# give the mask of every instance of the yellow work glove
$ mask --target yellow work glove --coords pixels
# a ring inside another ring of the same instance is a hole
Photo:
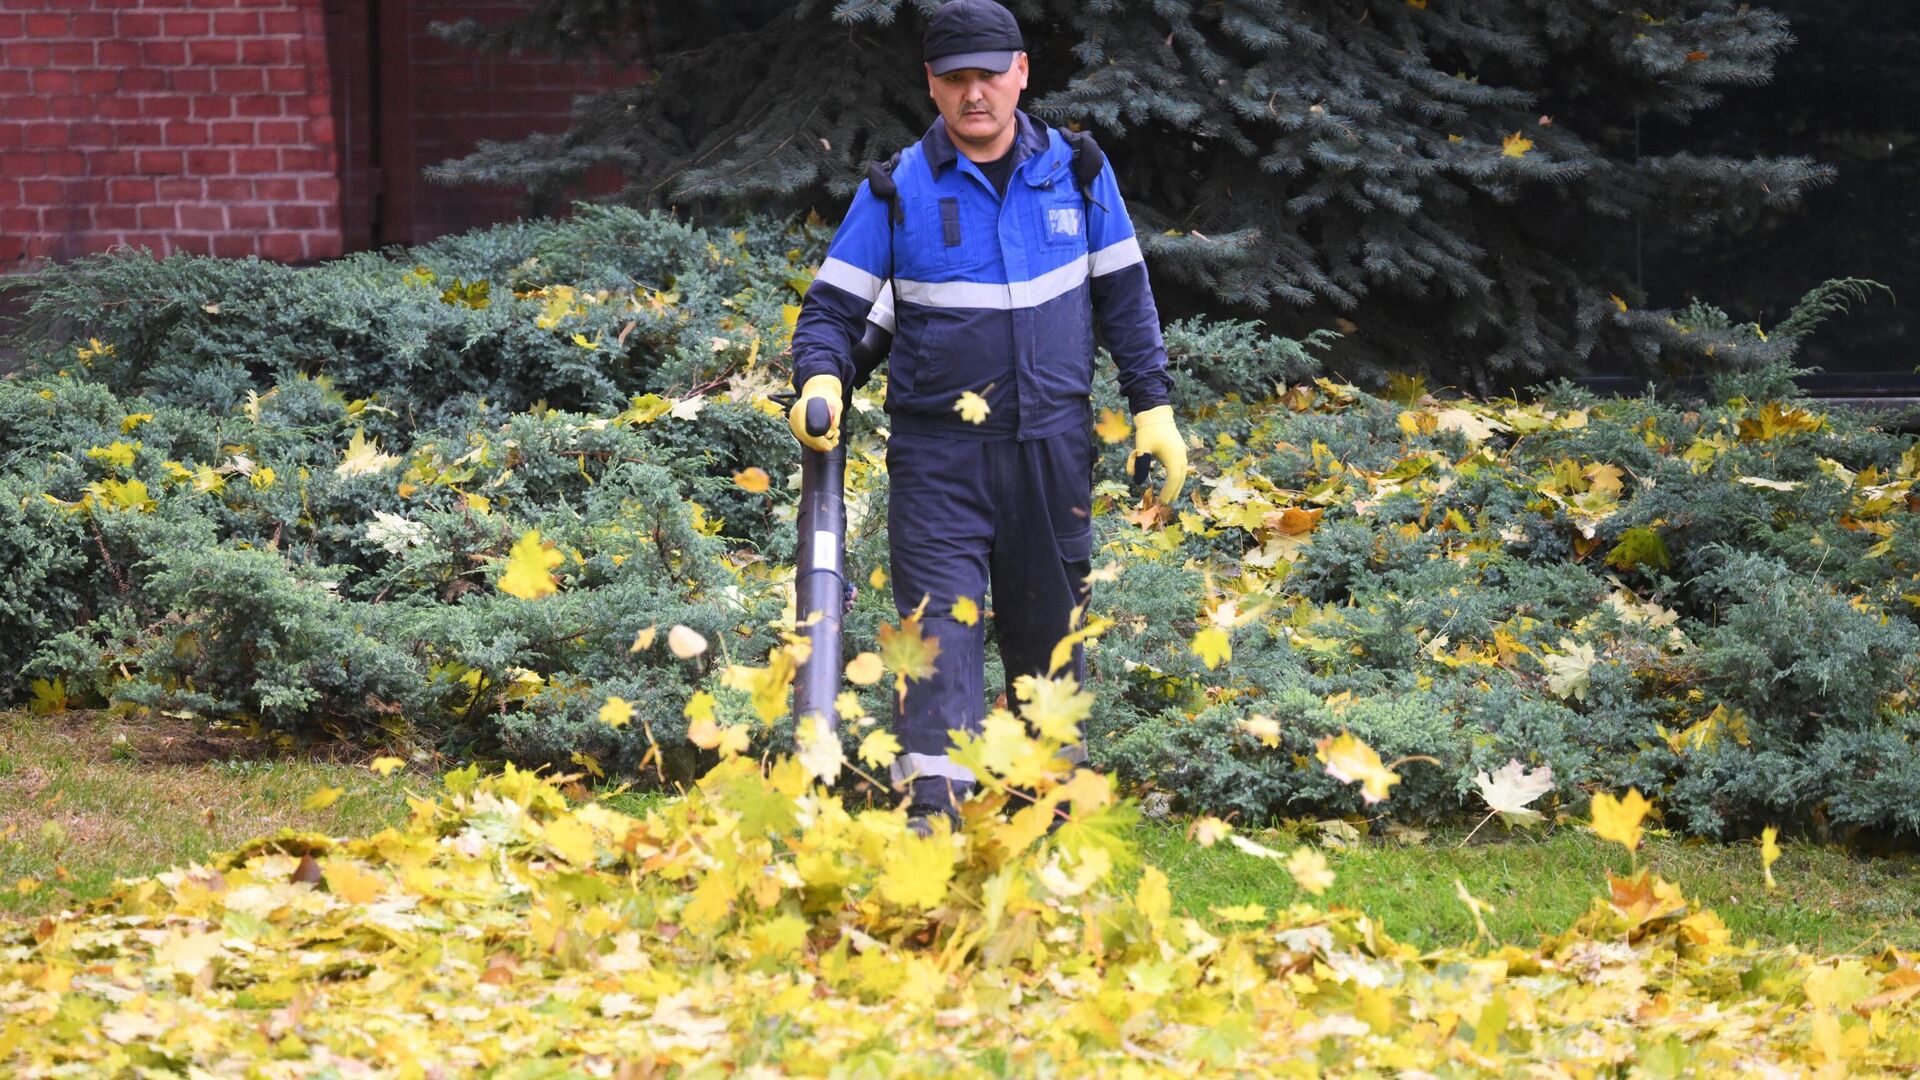
[[[836,447],[839,439],[843,394],[842,383],[836,376],[823,374],[811,377],[804,385],[798,398],[788,411],[789,426],[802,446],[821,452],[830,451]],[[824,399],[829,407],[831,418],[827,432],[820,437],[808,433],[806,425],[807,404],[815,398]]]
[[[1135,432],[1134,447],[1128,456],[1126,466],[1128,476],[1132,476],[1136,459],[1143,454],[1151,455],[1166,470],[1166,478],[1158,498],[1160,504],[1171,504],[1183,487],[1187,468],[1186,445],[1175,423],[1171,405],[1162,405],[1134,414]]]

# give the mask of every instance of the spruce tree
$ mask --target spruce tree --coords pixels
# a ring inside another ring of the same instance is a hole
[[[1348,335],[1333,363],[1351,376],[1424,368],[1483,392],[1588,369],[1672,370],[1752,356],[1781,346],[1691,326],[1640,305],[1631,256],[1635,231],[1694,237],[1792,203],[1831,172],[1809,159],[1637,152],[1639,118],[1695,119],[1731,88],[1764,82],[1791,38],[1782,15],[1733,0],[1369,0],[1011,0],[1026,32],[1035,76],[1022,104],[1042,120],[1093,130],[1114,162],[1158,285],[1190,288],[1218,311],[1258,312],[1287,334],[1333,325]],[[653,0],[543,0],[533,14],[506,27],[453,26],[448,36],[485,48],[533,49],[647,65],[655,78],[582,102],[568,132],[482,147],[431,174],[447,182],[515,182],[549,197],[594,164],[615,163],[627,178],[622,200],[698,213],[841,208],[870,158],[883,158],[919,136],[934,115],[919,63],[919,35],[933,0],[865,0],[664,4]]]

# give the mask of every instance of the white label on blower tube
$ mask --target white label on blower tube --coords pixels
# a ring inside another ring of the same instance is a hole
[[[833,532],[825,530],[816,530],[813,539],[813,564],[812,569],[838,571],[837,538]]]

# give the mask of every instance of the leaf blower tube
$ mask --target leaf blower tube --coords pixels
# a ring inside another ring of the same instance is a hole
[[[857,375],[846,388],[841,416],[842,434],[834,449],[824,452],[801,448],[801,493],[797,517],[798,545],[796,560],[796,619],[812,644],[809,660],[798,669],[794,690],[794,716],[801,721],[813,714],[822,715],[836,732],[840,723],[835,704],[842,681],[842,618],[852,608],[854,589],[845,570],[846,515],[844,494],[846,427],[852,418],[851,397],[887,357],[893,335],[872,320],[852,352]],[[831,424],[831,414],[825,402],[811,401],[805,420],[809,435],[823,435]],[[795,398],[791,393],[775,397],[788,407]]]

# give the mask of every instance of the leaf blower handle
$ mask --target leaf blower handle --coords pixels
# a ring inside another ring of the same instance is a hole
[[[832,416],[830,406],[823,398],[808,399],[805,420],[805,424],[808,434],[816,437],[825,436],[832,426]]]

